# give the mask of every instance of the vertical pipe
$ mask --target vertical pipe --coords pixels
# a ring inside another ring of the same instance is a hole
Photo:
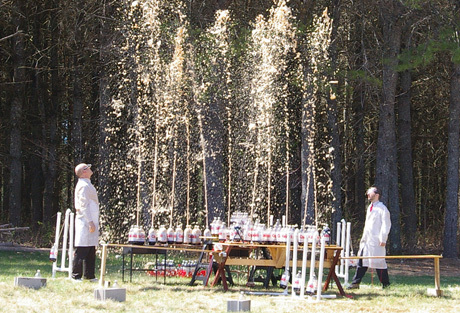
[[[285,268],[288,272],[289,271],[290,265],[289,267],[290,259],[290,248],[291,242],[289,232],[288,233],[286,240],[286,255]]]
[[[298,239],[299,229],[295,229],[293,237],[293,249],[292,268],[292,278],[293,282],[297,273],[297,263],[298,243]],[[293,283],[292,286],[292,296],[295,296],[294,285]],[[289,237],[290,237],[289,233],[288,236]]]
[[[61,212],[57,212],[56,226],[55,239],[54,246],[56,249],[56,260],[57,261],[53,262],[52,271],[52,276],[54,279],[56,271],[57,267],[57,263],[59,247],[60,227],[61,216]]]
[[[351,234],[351,222],[349,222],[347,223],[347,227],[346,234],[347,232],[346,240],[345,253],[345,257],[349,257],[350,255]],[[345,271],[344,284],[348,284],[349,276],[349,259],[346,259],[345,262]]]
[[[323,270],[324,266],[325,246],[325,237],[323,236],[321,236],[321,244],[319,262],[318,276],[317,291],[317,301],[321,300],[322,286]]]
[[[69,219],[70,209],[67,209],[65,216],[64,225],[63,245],[62,248],[61,267],[61,269],[65,269],[65,264],[67,245],[68,233],[69,223]]]
[[[342,222],[342,226],[341,228],[342,232],[341,245],[340,245],[343,249],[343,250],[345,249],[346,241],[346,222],[343,218],[341,221]],[[341,260],[340,265],[340,275],[344,275],[345,268],[345,264],[343,260]]]
[[[308,247],[308,240],[307,236],[304,240],[303,250],[302,261],[301,283],[300,288],[300,297],[303,298],[305,294],[305,290],[306,270],[307,263]]]
[[[312,243],[311,261],[310,266],[310,275],[309,279],[312,280],[314,275],[316,259],[316,248],[318,233],[318,231],[315,231]]]
[[[69,216],[70,216],[70,221],[69,236],[70,234],[69,243],[69,278],[71,278],[72,274],[73,263],[74,251],[74,214],[72,211]]]
[[[337,222],[336,240],[336,244],[337,246],[341,246],[341,222]],[[339,261],[341,262],[335,266],[335,270],[336,274],[340,274],[340,263],[343,261]]]

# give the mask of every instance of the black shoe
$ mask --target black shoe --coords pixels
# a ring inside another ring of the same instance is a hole
[[[355,283],[353,283],[347,287],[348,290],[355,289],[359,289],[359,284]]]

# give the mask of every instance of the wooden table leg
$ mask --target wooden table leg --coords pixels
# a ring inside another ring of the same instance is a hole
[[[336,275],[335,271],[335,267],[338,263],[340,257],[341,251],[342,250],[337,250],[332,262],[332,263],[329,269],[328,275],[325,282],[323,287],[323,291],[327,291],[331,278],[333,278],[341,295],[345,297],[352,297],[347,295],[346,294],[343,288],[339,279]]]
[[[225,274],[225,264],[230,252],[232,248],[232,246],[228,246],[225,252],[226,254],[226,256],[222,258],[221,262],[218,262],[218,268],[213,283],[210,285],[212,286],[216,285],[218,282],[220,277],[224,290],[227,291],[228,289],[228,287]]]
[[[435,278],[435,287],[436,293],[439,297],[442,293],[440,285],[440,262],[439,258],[434,258],[434,262]]]
[[[323,290],[325,291],[328,289],[330,281],[334,273],[334,277],[335,275],[335,267],[338,263],[339,257],[340,259],[341,250],[337,250],[332,262],[331,266],[329,269],[328,275],[324,284]]]

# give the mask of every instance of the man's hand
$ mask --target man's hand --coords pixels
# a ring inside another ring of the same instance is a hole
[[[89,222],[89,229],[90,233],[91,233],[95,232],[96,228],[94,223],[92,222],[93,221]]]
[[[382,242],[381,241],[380,246],[386,246],[386,243]]]

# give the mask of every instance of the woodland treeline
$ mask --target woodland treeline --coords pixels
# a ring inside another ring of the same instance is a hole
[[[365,190],[375,184],[383,191],[381,198],[391,212],[390,253],[436,250],[453,259],[458,255],[460,95],[460,1],[456,0],[308,0],[187,0],[96,1],[92,0],[1,0],[0,5],[0,223],[31,227],[39,232],[53,227],[57,213],[73,207],[74,166],[81,162],[94,164],[93,180],[100,197],[104,238],[124,242],[131,224],[141,224],[147,231],[150,225],[201,224],[219,216],[225,222],[233,211],[249,212],[263,222],[286,215],[290,224],[313,223],[335,225],[343,218],[352,222],[354,240],[360,238],[367,205]]]

